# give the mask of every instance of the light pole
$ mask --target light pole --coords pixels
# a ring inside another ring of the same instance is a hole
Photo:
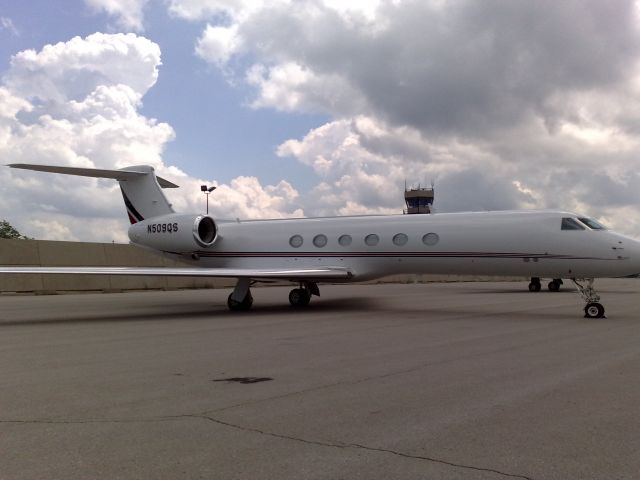
[[[208,203],[209,194],[217,188],[216,186],[207,187],[206,185],[201,185],[201,190],[206,196],[206,214],[208,215]]]

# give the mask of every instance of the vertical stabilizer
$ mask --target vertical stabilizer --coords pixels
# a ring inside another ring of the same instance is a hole
[[[141,172],[145,175],[139,175],[124,179],[119,179],[119,183],[130,222],[133,224],[146,219],[168,214],[175,212],[164,194],[152,167],[143,165],[128,167],[119,171],[124,172]]]

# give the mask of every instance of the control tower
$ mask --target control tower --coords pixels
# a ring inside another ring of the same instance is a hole
[[[407,208],[403,213],[408,214],[427,214],[431,213],[434,199],[434,188],[433,184],[430,188],[424,188],[420,187],[407,189],[405,184],[405,189],[404,196]]]

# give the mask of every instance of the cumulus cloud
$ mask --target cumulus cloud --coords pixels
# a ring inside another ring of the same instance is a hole
[[[519,208],[567,208],[595,215],[621,230],[640,235],[640,215],[638,163],[640,120],[640,23],[635,1],[555,1],[389,0],[342,2],[334,0],[165,0],[171,16],[205,25],[195,44],[195,54],[223,71],[232,83],[244,82],[254,90],[248,106],[291,112],[323,112],[331,119],[300,138],[282,142],[276,154],[291,157],[310,167],[321,179],[314,189],[301,195],[287,182],[265,187],[252,177],[239,177],[227,186],[221,185],[211,197],[215,214],[241,217],[400,212],[404,184],[435,182],[437,211]],[[214,181],[195,179],[161,161],[163,148],[174,136],[170,126],[139,114],[143,97],[157,80],[160,52],[156,44],[137,35],[96,35],[17,54],[0,86],[0,152],[19,159],[106,167],[145,162],[156,166],[161,174],[187,187],[171,199],[179,210],[201,210],[204,202],[197,186]],[[80,236],[79,227],[61,221],[65,183],[60,183],[50,196],[33,196],[34,204]],[[73,200],[83,216],[99,215],[89,192],[112,193],[103,182],[81,180],[83,189]],[[138,28],[142,26],[143,1],[87,0],[120,19],[126,12],[138,12]],[[13,173],[13,180],[24,189],[42,180]],[[115,218],[116,199],[105,218]],[[2,207],[11,202],[11,196],[3,196]]]
[[[389,127],[371,118],[361,116],[351,120],[338,120],[314,129],[301,140],[290,140],[280,145],[277,152],[280,156],[292,156],[312,168],[322,179],[322,183],[315,188],[304,201],[305,212],[316,215],[324,214],[399,213],[402,207],[404,183],[427,185],[433,181],[438,191],[436,205],[438,212],[449,212],[463,210],[488,210],[518,207],[526,203],[535,203],[532,194],[524,189],[520,183],[513,180],[515,169],[504,169],[496,156],[473,145],[456,142],[441,142],[425,140],[418,131],[409,127]],[[479,158],[491,172],[491,176],[474,166]]]
[[[278,3],[287,3],[289,0],[271,0],[268,2],[264,0],[169,0],[169,12],[174,16],[189,20],[199,20],[211,18],[218,16],[223,16],[224,18],[236,20],[246,18],[251,12],[262,9],[270,5],[274,5]]]
[[[640,24],[636,2],[629,0],[606,2],[565,1],[420,1],[338,2],[327,0],[270,3],[172,0],[173,11],[183,8],[183,18],[210,22],[198,44],[197,55],[254,87],[255,95],[250,106],[292,112],[323,112],[333,117],[330,122],[311,131],[305,138],[284,142],[277,151],[312,167],[323,180],[311,194],[320,195],[321,200],[301,199],[306,212],[380,211],[399,207],[398,184],[435,178],[439,211],[533,207],[578,209],[610,221],[616,228],[628,229],[628,208],[640,218],[640,207],[635,194],[640,120]],[[208,30],[219,27],[233,33],[233,42],[207,42]]]
[[[161,175],[176,181],[182,188],[167,193],[178,211],[204,211],[203,197],[198,188],[202,184],[216,181],[193,178],[162,160],[165,145],[175,137],[170,125],[142,115],[139,111],[144,94],[156,83],[160,61],[160,49],[155,43],[133,34],[95,34],[47,46],[39,51],[23,51],[14,56],[0,86],[0,157],[7,163],[33,163],[103,168],[117,168],[139,164],[152,164]],[[43,239],[111,240],[126,241],[127,221],[117,184],[111,181],[19,171],[2,168],[0,172],[0,207],[10,222],[27,235]],[[242,218],[277,217],[303,214],[294,204],[298,193],[286,182],[264,187],[256,178],[239,177],[229,185],[221,185],[212,197],[213,213],[220,216],[237,216]]]
[[[84,0],[89,7],[96,11],[103,11],[109,15],[115,17],[118,27],[131,31],[143,31],[143,11],[149,0]]]
[[[76,37],[68,41],[46,46],[39,51],[27,50],[18,53],[12,57],[10,69],[3,77],[3,83],[10,89],[23,97],[60,103],[69,100],[82,100],[99,86],[124,85],[133,90],[141,98],[157,80],[160,63],[160,50],[158,45],[147,39],[133,34],[116,34],[112,35],[96,33],[85,38]]]
[[[237,33],[237,26],[233,25],[229,27],[207,25],[206,29],[197,43],[196,50],[197,54],[220,67],[223,67],[230,59],[235,54],[240,51],[242,47],[242,43]]]

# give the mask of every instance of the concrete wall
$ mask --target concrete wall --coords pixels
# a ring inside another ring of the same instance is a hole
[[[0,239],[0,265],[45,266],[129,266],[162,267],[180,266],[181,264],[135,246],[125,244]],[[158,289],[163,290],[232,287],[235,283],[234,279],[158,277],[79,275],[30,275],[0,274],[0,292],[29,292],[43,294],[70,291],[95,291],[114,292],[130,290]],[[448,275],[425,275],[394,276],[368,283],[392,282],[399,283],[495,280],[495,277],[471,277]],[[520,278],[503,278],[503,280],[524,280]]]
[[[125,244],[0,239],[0,265],[46,266],[128,266],[165,267],[180,266],[178,262],[167,259],[135,246]],[[0,292],[22,292],[51,293],[63,291],[114,291],[156,289],[215,288],[231,286],[235,283],[233,279],[215,279],[183,277],[178,278],[158,277],[79,275],[25,275],[3,274],[0,277]]]

